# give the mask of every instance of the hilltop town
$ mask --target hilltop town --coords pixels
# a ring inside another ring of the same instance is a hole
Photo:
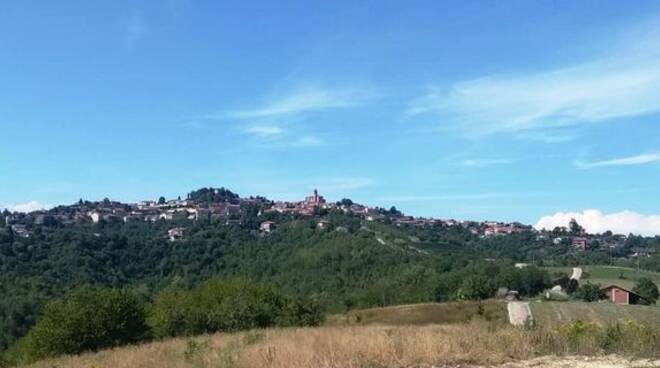
[[[389,209],[368,206],[356,203],[349,199],[343,199],[337,202],[330,202],[316,190],[303,200],[295,202],[269,200],[263,197],[253,197],[243,198],[224,188],[205,188],[192,192],[184,199],[180,198],[168,200],[162,197],[158,200],[147,200],[137,203],[123,203],[106,199],[94,202],[80,200],[74,204],[26,213],[11,213],[5,210],[3,214],[5,223],[13,226],[16,233],[27,235],[24,231],[31,226],[71,225],[76,223],[121,222],[145,221],[145,222],[168,221],[177,219],[222,221],[228,224],[241,222],[249,209],[257,209],[259,217],[270,213],[287,214],[302,216],[317,216],[326,211],[336,210],[357,216],[367,221],[390,221],[398,225],[431,226],[435,225],[460,226],[470,229],[474,234],[489,236],[514,233],[531,230],[531,227],[516,223],[460,221],[449,219],[441,219],[407,216],[393,207]]]
[[[323,215],[334,211],[355,216],[366,222],[387,222],[398,226],[431,227],[435,226],[460,228],[475,236],[486,238],[512,234],[533,233],[537,242],[552,246],[566,245],[578,250],[599,249],[611,253],[627,244],[629,235],[607,233],[601,234],[588,234],[576,223],[571,223],[569,228],[558,228],[551,231],[539,231],[531,226],[516,222],[510,223],[494,221],[471,221],[407,216],[394,207],[388,209],[355,203],[351,200],[329,201],[316,190],[301,201],[274,201],[260,196],[242,197],[225,188],[203,188],[187,194],[186,198],[147,200],[136,203],[124,203],[106,199],[94,202],[81,200],[76,203],[28,213],[11,212],[4,210],[0,215],[0,223],[11,229],[16,236],[28,238],[33,230],[41,226],[51,227],[87,223],[116,223],[174,221],[212,221],[227,224],[241,224],[252,215],[261,219],[259,229],[265,233],[271,233],[279,224],[271,217],[278,215],[317,218],[319,228],[328,225]],[[655,248],[641,247],[628,247],[626,255],[630,257],[651,257],[655,252]],[[186,227],[174,226],[168,232],[169,239],[174,242],[184,237]]]

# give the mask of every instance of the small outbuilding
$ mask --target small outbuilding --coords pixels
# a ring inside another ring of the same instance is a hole
[[[617,285],[611,285],[602,289],[607,296],[608,300],[616,304],[628,305],[629,304],[639,304],[640,301],[645,299],[643,297],[633,291],[629,290]]]

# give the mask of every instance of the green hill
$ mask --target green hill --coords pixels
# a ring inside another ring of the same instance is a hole
[[[603,286],[614,284],[627,288],[632,288],[636,280],[643,277],[648,278],[660,286],[660,273],[642,270],[638,270],[633,268],[610,266],[598,265],[581,266],[583,274],[582,280],[600,284]],[[572,272],[572,267],[551,267],[547,268],[550,272],[561,272],[570,276]]]
[[[660,326],[660,307],[656,306],[618,305],[607,302],[594,303],[572,302],[531,302],[530,305],[535,321],[540,325],[545,326],[555,326],[578,321],[593,323],[601,325],[606,325],[614,323],[628,323],[632,321],[641,325],[654,326]]]

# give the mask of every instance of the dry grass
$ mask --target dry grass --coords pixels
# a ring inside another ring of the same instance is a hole
[[[419,325],[465,323],[475,319],[484,319],[490,321],[508,322],[508,314],[505,302],[493,300],[488,300],[480,302],[455,302],[406,305],[351,311],[345,314],[331,316],[328,320],[328,325],[367,325],[372,324],[395,325]]]
[[[559,333],[539,329],[523,330],[482,321],[474,321],[466,324],[417,326],[341,326],[315,328],[259,330],[236,334],[219,334],[188,339],[176,339],[70,357],[64,357],[43,361],[30,366],[34,368],[130,368],[199,368],[203,367],[252,368],[381,368],[435,366],[463,364],[495,364],[553,354],[577,354],[598,355],[602,352],[590,341],[584,344],[573,341]]]

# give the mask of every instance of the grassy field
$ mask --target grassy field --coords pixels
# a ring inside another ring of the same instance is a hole
[[[660,308],[631,306],[623,307],[607,304],[532,302],[532,310],[543,321],[533,328],[520,329],[501,322],[506,319],[506,304],[498,301],[463,303],[423,304],[354,311],[342,316],[335,316],[323,327],[256,330],[230,334],[222,333],[204,336],[171,339],[101,351],[49,359],[27,366],[31,368],[208,368],[214,367],[237,368],[304,368],[313,367],[336,368],[358,367],[403,368],[438,366],[485,366],[518,361],[509,367],[534,367],[539,366],[558,367],[577,366],[586,367],[584,358],[569,358],[574,355],[598,357],[604,354],[617,354],[623,357],[660,358],[657,342],[660,338]],[[579,320],[588,321],[604,321],[610,318],[614,320],[625,320],[630,316],[647,324],[625,325],[614,336],[604,327],[576,328],[557,323]],[[616,364],[607,363],[607,367],[627,367],[632,363],[620,361]]]
[[[635,280],[641,277],[646,277],[651,279],[658,285],[660,285],[660,273],[641,270],[639,272],[635,269],[622,267],[606,266],[583,266],[581,267],[586,274],[583,275],[583,280],[600,284],[604,286],[614,284],[627,288],[632,288],[635,282]],[[561,272],[570,276],[572,272],[572,267],[550,267],[546,269],[552,273],[557,272]]]
[[[388,325],[418,325],[464,323],[476,319],[483,319],[488,321],[507,322],[508,318],[505,302],[490,300],[481,302],[458,302],[405,305],[352,311],[345,314],[335,315],[328,318],[327,324],[336,326],[341,325],[371,325],[375,324]]]
[[[593,329],[579,332],[577,336],[569,329],[567,333],[553,329],[523,329],[481,321],[447,325],[409,326],[328,326],[316,328],[259,330],[233,334],[224,334],[167,340],[92,353],[48,359],[27,367],[34,368],[208,368],[214,367],[237,368],[348,368],[353,367],[404,368],[410,367],[491,365],[546,356],[553,356],[547,363],[561,361],[557,356],[619,354],[620,356],[658,358],[660,354],[655,344],[660,337],[660,331],[642,335],[629,328],[622,330],[621,334],[606,340],[604,330]],[[559,363],[557,367],[586,366],[573,364]],[[623,363],[607,367],[625,367],[631,365]],[[523,363],[519,366],[531,367],[540,365]]]
[[[625,323],[632,321],[643,325],[660,326],[660,307],[656,306],[620,305],[605,302],[599,303],[569,302],[531,302],[530,305],[535,321],[542,326],[553,326],[580,321],[604,325],[612,324],[616,322]]]

